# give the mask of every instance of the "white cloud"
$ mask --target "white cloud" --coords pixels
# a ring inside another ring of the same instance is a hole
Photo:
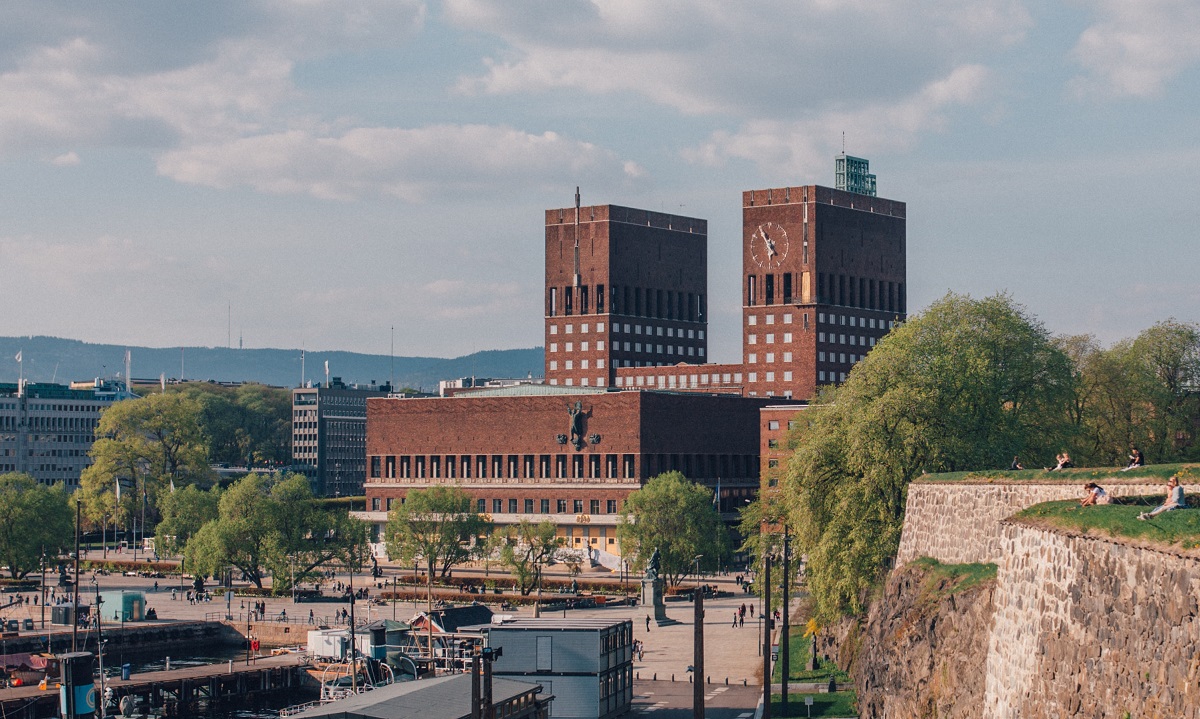
[[[196,145],[164,153],[158,160],[159,173],[178,181],[221,188],[247,186],[270,193],[305,194],[324,199],[348,199],[381,194],[420,203],[440,188],[477,188],[497,192],[509,187],[558,183],[582,173],[619,181],[639,177],[641,168],[593,145],[565,138],[553,132],[533,134],[511,128],[482,125],[437,125],[420,128],[355,128],[337,135],[297,130],[239,138],[231,141]]]
[[[1092,0],[1086,3],[1093,9],[1096,19],[1081,35],[1072,52],[1073,57],[1085,70],[1085,74],[1072,79],[1071,88],[1078,96],[1119,97],[1150,97],[1160,95],[1168,82],[1185,70],[1200,62],[1200,5],[1193,0]]]
[[[853,110],[830,110],[801,120],[750,120],[735,132],[715,132],[702,145],[684,150],[684,157],[692,162],[719,165],[730,159],[748,159],[776,175],[805,176],[817,168],[824,168],[839,146],[843,130],[853,141],[853,152],[866,154],[886,149],[893,150],[911,146],[923,133],[940,131],[947,123],[947,114],[956,107],[976,103],[986,96],[989,71],[977,64],[958,67],[946,77],[930,83],[911,96],[891,104],[873,104]]]
[[[62,167],[75,166],[80,164],[81,160],[78,154],[73,151],[71,151],[52,158],[49,162],[55,166]]]
[[[955,0],[778,2],[730,3],[717,0],[667,0],[651,3],[635,0],[582,0],[547,3],[543,0],[447,0],[447,16],[462,27],[499,36],[509,45],[505,52],[485,60],[485,72],[461,79],[457,88],[466,93],[497,94],[545,92],[568,88],[596,94],[630,92],[689,114],[725,113],[738,117],[785,119],[798,110],[828,109],[838,105],[903,98],[955,67],[979,63],[978,56],[1021,39],[1031,21],[1025,8],[1015,0],[962,3]]]

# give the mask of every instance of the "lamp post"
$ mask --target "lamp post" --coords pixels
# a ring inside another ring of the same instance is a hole
[[[786,522],[784,524],[783,570],[782,583],[782,619],[781,652],[781,716],[788,717],[788,684],[790,668],[790,658],[789,654],[790,646],[789,612],[790,556],[790,538]]]
[[[694,566],[696,586],[696,592],[699,593],[700,589],[700,581],[699,562],[704,556],[703,554],[695,555],[693,562]]]

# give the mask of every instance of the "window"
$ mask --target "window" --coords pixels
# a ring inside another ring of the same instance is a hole
[[[779,421],[775,420],[768,421],[768,430],[778,430],[780,426]]]
[[[791,324],[793,321],[793,315],[789,313],[783,315],[783,324]]]
[[[769,460],[768,461],[768,467],[771,468],[777,468],[780,462],[776,459],[771,459]]]
[[[611,514],[617,513],[617,500],[613,500],[609,499],[611,500],[607,500],[606,507],[606,513]]]
[[[791,332],[783,333],[783,343],[789,343],[793,342],[793,335]]]
[[[778,449],[779,443],[777,439],[768,439],[768,449]]]
[[[757,357],[756,353],[749,353],[747,357],[748,357],[748,363],[753,364],[757,362]]]
[[[573,512],[576,514],[583,514],[583,500],[578,499],[573,501]]]
[[[748,325],[753,326],[757,324],[757,317],[753,315],[751,315],[747,318],[748,324]]]
[[[775,354],[770,352],[766,354],[765,363],[775,363]]]
[[[541,513],[546,514],[550,513],[550,499],[540,499],[540,509]]]
[[[592,499],[589,503],[589,512],[594,515],[600,514],[600,500],[596,499]]]
[[[791,371],[785,371],[784,374],[784,381],[788,381],[789,382],[793,380],[793,372]]]
[[[551,343],[550,344],[550,352],[554,353],[559,351],[558,350],[558,344],[555,342]]]
[[[560,514],[567,514],[567,500],[560,499],[556,501],[556,512]]]
[[[492,499],[492,512],[498,514],[503,512],[503,499]]]
[[[380,499],[377,497],[372,498],[372,511],[380,511]]]
[[[518,511],[518,500],[514,498],[510,498],[508,501],[508,512],[511,514],[516,514]]]
[[[769,344],[773,344],[775,340],[775,335],[772,333],[770,333],[766,335],[766,342]]]
[[[529,514],[534,513],[534,500],[528,498],[524,500],[524,513]]]
[[[557,325],[556,325],[551,324],[549,330],[550,335],[554,335],[558,334],[558,329]]]
[[[477,513],[486,513],[486,500],[480,497],[477,501]]]
[[[773,325],[775,318],[773,314],[769,314],[765,316],[765,324],[769,325]]]
[[[378,456],[371,456],[371,472],[370,476],[373,478],[379,478],[381,475],[381,458]]]

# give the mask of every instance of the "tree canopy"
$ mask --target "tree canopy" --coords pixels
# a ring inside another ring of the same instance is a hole
[[[272,587],[277,592],[287,591],[293,584],[312,577],[314,570],[328,563],[344,564],[358,557],[368,538],[368,525],[341,512],[326,512],[313,500],[307,479],[299,475],[275,478],[252,474],[244,477],[219,494],[217,517],[204,523],[186,543],[185,562],[188,569],[199,574],[218,576],[227,569],[235,569],[258,587],[262,587],[267,576],[273,576]]]
[[[522,595],[528,595],[537,585],[542,566],[559,560],[563,558],[565,540],[558,536],[555,524],[550,519],[537,523],[523,519],[516,525],[510,525],[503,528],[498,536],[501,563],[513,574]]]
[[[160,503],[162,518],[156,529],[156,547],[160,552],[174,554],[182,552],[190,539],[195,536],[203,525],[219,517],[220,488],[214,488],[206,492],[193,484],[176,491],[164,494]]]
[[[645,486],[629,495],[619,516],[618,535],[624,553],[633,555],[632,567],[637,571],[642,571],[656,548],[660,555],[660,573],[671,586],[695,571],[697,555],[703,555],[699,565],[703,568],[715,568],[728,551],[728,534],[713,504],[713,494],[711,490],[689,480],[680,472],[672,471],[651,478]]]
[[[28,474],[20,473],[0,474],[0,562],[7,566],[12,579],[22,578],[40,566],[42,555],[52,558],[69,549],[73,538],[74,516],[65,490],[61,484],[50,487],[41,484]]]
[[[909,482],[922,473],[1007,466],[1014,455],[1045,464],[1072,437],[1069,409],[1075,390],[1070,360],[1041,324],[1005,295],[978,300],[951,293],[887,335],[851,372],[843,386],[822,392],[809,410],[784,481],[797,548],[808,555],[808,580],[820,619],[826,621],[843,612],[861,612],[866,592],[881,575],[897,550]]]
[[[458,486],[436,485],[425,489],[418,489],[408,492],[404,501],[391,510],[385,532],[385,540],[389,556],[407,563],[419,559],[425,564],[427,573],[427,586],[431,587],[434,571],[439,570],[443,578],[453,565],[468,561],[475,552],[476,540],[490,532],[490,524],[473,509],[470,495]]]

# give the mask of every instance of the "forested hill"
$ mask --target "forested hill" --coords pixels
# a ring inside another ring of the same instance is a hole
[[[0,337],[0,382],[15,382],[18,376],[17,352],[23,353],[26,381],[68,383],[72,381],[114,376],[123,372],[125,349],[132,351],[132,374],[133,378],[180,378],[182,363],[184,378],[192,380],[249,381],[286,387],[297,386],[301,377],[301,353],[299,349],[234,349],[205,347],[157,348],[86,343],[81,341],[41,336],[28,337]],[[483,351],[457,358],[417,357],[394,357],[395,385],[435,391],[439,380],[470,376],[502,378],[533,376],[540,377],[544,374],[543,348]],[[305,354],[305,376],[310,382],[324,381],[324,362],[329,361],[331,376],[341,377],[346,383],[386,383],[391,375],[392,359],[388,356],[339,351],[307,350]]]

